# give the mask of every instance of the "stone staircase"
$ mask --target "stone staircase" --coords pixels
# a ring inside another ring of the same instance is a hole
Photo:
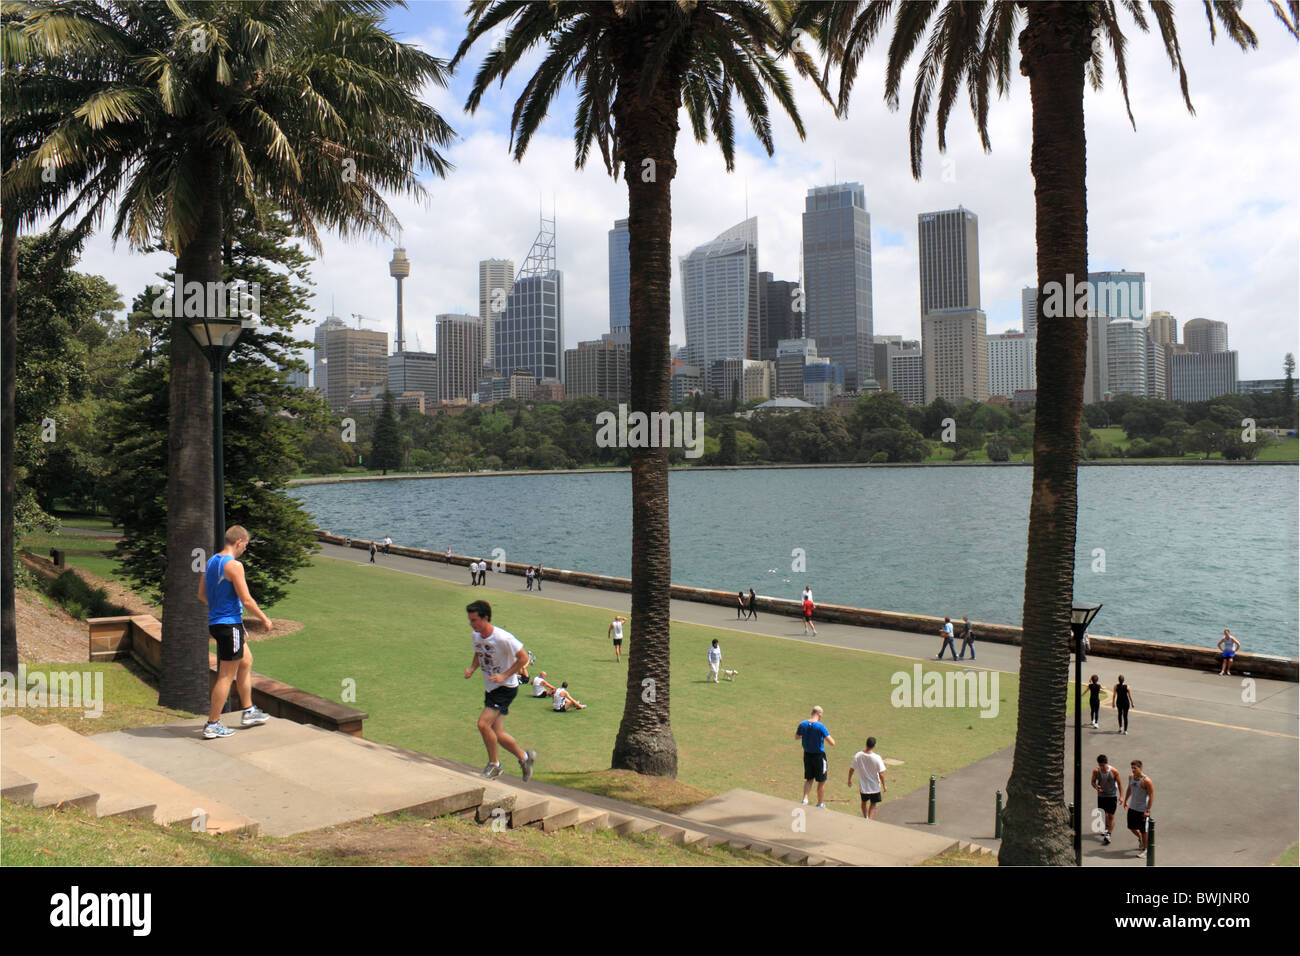
[[[40,807],[77,805],[102,816],[125,815],[164,824],[185,822],[213,833],[249,832],[281,837],[378,816],[406,813],[430,818],[456,814],[497,829],[531,827],[550,832],[566,829],[652,835],[682,845],[714,846],[721,844],[770,855],[774,859],[797,865],[835,865],[864,862],[899,863],[897,855],[875,858],[864,848],[841,849],[834,834],[817,843],[787,834],[778,826],[760,830],[735,824],[724,808],[719,819],[697,814],[678,815],[513,776],[485,780],[474,767],[362,738],[274,718],[264,725],[238,730],[232,738],[203,740],[201,718],[84,737],[58,725],[36,726],[13,714],[2,719],[0,757],[4,797]],[[789,802],[733,790],[745,800],[758,798],[771,803],[771,813],[789,820]],[[916,837],[896,836],[926,857],[956,845],[955,839],[915,849]],[[889,824],[873,824],[873,842],[885,839]],[[852,826],[855,821],[834,813],[838,826]]]

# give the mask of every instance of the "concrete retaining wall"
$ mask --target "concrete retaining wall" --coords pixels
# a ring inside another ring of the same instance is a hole
[[[1089,634],[1091,652],[1099,656],[1205,670],[1218,669],[1220,662],[1218,649],[1151,642]],[[816,620],[913,633],[939,647],[942,618],[825,604],[817,605]],[[1236,673],[1294,681],[1300,680],[1300,660],[1273,655],[1238,653],[1234,666]],[[543,568],[543,581],[627,593],[632,589],[629,579],[566,570]],[[672,585],[671,598],[735,608],[736,596],[733,592]],[[1023,643],[1021,627],[972,621],[977,641],[1016,645]],[[451,555],[418,548],[391,545],[389,554],[467,567],[471,562],[487,559],[474,556]],[[802,614],[800,601],[758,596],[757,610],[797,617]],[[347,546],[369,552],[370,540],[348,538],[317,529],[317,540],[340,546]],[[522,576],[527,565],[504,562],[498,572]],[[1067,628],[1061,640],[1072,640]]]

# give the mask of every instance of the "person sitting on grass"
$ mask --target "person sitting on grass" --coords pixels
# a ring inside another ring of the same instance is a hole
[[[543,671],[531,681],[533,691],[532,696],[535,698],[542,698],[551,696],[555,694],[556,688],[545,680],[546,672]]]
[[[554,691],[553,712],[565,712],[571,709],[586,709],[586,705],[584,705],[578,701],[571,695],[567,689],[567,681],[562,683],[560,687]]]

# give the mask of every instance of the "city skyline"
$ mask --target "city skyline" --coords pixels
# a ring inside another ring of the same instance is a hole
[[[1260,48],[1248,54],[1209,45],[1204,23],[1187,14],[1178,19],[1196,117],[1188,115],[1157,38],[1130,28],[1129,86],[1138,130],[1131,130],[1113,75],[1101,94],[1088,90],[1090,270],[1139,269],[1148,275],[1149,309],[1169,311],[1180,323],[1203,317],[1229,323],[1243,378],[1276,378],[1285,352],[1300,352],[1294,312],[1300,295],[1297,175],[1300,137],[1295,44],[1270,25],[1267,7],[1249,4],[1245,13],[1259,33]],[[948,153],[940,155],[928,132],[923,180],[914,183],[907,169],[907,110],[891,115],[878,97],[883,51],[873,50],[863,62],[850,119],[838,122],[805,81],[791,80],[809,137],[801,144],[787,120],[774,120],[775,158],[762,157],[749,134],[738,134],[736,172],[727,175],[715,144],[697,145],[686,135],[677,139],[679,170],[673,185],[673,261],[748,213],[762,219],[761,267],[779,279],[798,279],[802,200],[808,189],[838,181],[862,181],[872,219],[874,332],[920,338],[914,217],[921,211],[963,206],[981,211],[981,299],[990,332],[1020,328],[1020,288],[1034,282],[1033,189],[1028,169],[1028,82],[1016,76],[1008,98],[990,105],[991,154],[983,154],[968,113],[953,113]],[[509,114],[523,80],[510,82],[472,118],[460,110],[473,73],[462,69],[446,90],[429,89],[426,96],[462,136],[449,152],[456,167],[445,181],[426,181],[432,198],[426,208],[388,196],[405,230],[401,240],[415,269],[405,285],[406,341],[433,341],[436,314],[477,312],[477,264],[480,259],[517,257],[534,235],[537,213],[555,208],[564,240],[558,265],[569,277],[565,303],[568,349],[608,331],[608,233],[613,221],[627,217],[626,186],[609,178],[598,164],[575,172],[569,119],[559,110],[542,126],[523,164],[512,161],[507,150]],[[366,312],[394,336],[393,281],[386,267],[397,236],[348,243],[322,232],[326,254],[309,269],[315,280],[313,310],[298,330],[303,339],[329,312],[330,295],[337,298],[336,315]],[[136,255],[99,233],[88,244],[79,269],[107,277],[128,301],[175,262],[165,254]],[[432,4],[392,12],[390,29],[440,56],[447,57],[464,32],[463,10],[452,4]],[[685,341],[679,276],[673,269],[672,339]],[[1252,151],[1248,168],[1236,161],[1243,147]]]

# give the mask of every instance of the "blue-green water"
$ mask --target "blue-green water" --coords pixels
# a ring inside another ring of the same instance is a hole
[[[819,602],[1020,624],[1031,473],[1029,468],[930,468],[673,471],[670,481],[673,583],[796,598],[807,583]],[[1080,469],[1076,597],[1105,604],[1092,630],[1100,634],[1195,645],[1214,645],[1228,626],[1248,651],[1296,656],[1300,569],[1296,467],[1105,466]],[[489,558],[501,547],[507,560],[628,577],[631,551],[630,474],[622,473],[426,479],[308,486],[292,489],[323,528],[339,534],[378,539],[389,533],[395,543]],[[791,570],[802,548],[805,571]]]

